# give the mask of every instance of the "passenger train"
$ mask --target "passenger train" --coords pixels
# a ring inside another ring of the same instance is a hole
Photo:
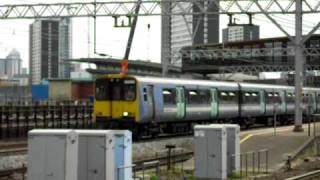
[[[194,80],[163,78],[134,76],[117,74],[115,75],[104,75],[96,78],[94,110],[94,117],[96,122],[101,128],[130,129],[136,136],[149,135],[156,135],[160,133],[179,133],[192,131],[192,125],[200,123],[213,123],[217,122],[232,123],[237,123],[243,126],[249,127],[254,124],[258,124],[262,123],[268,125],[275,113],[278,118],[278,122],[282,124],[290,123],[292,121],[295,107],[295,100],[294,87],[288,86],[214,81],[206,80]],[[302,106],[305,114],[320,112],[320,88],[303,88],[303,101]]]

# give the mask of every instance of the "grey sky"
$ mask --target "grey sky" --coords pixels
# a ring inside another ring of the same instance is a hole
[[[161,32],[161,18],[158,16],[152,16],[150,17],[140,17],[138,24],[136,33],[134,38],[133,47],[130,59],[148,59],[154,62],[160,62]],[[27,68],[29,59],[29,26],[34,20],[0,20],[0,58],[4,57],[14,48],[21,52],[23,60],[23,66]],[[121,58],[124,54],[127,38],[130,30],[126,28],[113,28],[113,19],[110,17],[102,17],[98,18],[97,45],[97,51]],[[93,56],[93,22],[92,18],[73,18],[73,58],[88,57],[89,53],[92,58]],[[261,37],[270,37],[283,36],[283,34],[268,20],[261,15],[258,15],[254,17],[254,24],[261,25]],[[282,16],[278,15],[276,18],[292,35],[294,26],[293,20],[294,16]],[[309,31],[317,22],[315,16],[309,15],[304,17],[305,32]],[[33,3],[42,3],[45,1],[37,0],[1,0],[0,5],[6,4]],[[45,3],[68,2],[92,2],[92,0],[46,0]],[[220,29],[225,28],[228,22],[228,17],[224,16],[220,16]],[[247,22],[247,16],[237,16],[238,22],[243,23]],[[147,24],[151,25],[150,31],[148,31]],[[88,35],[89,33],[90,41]]]

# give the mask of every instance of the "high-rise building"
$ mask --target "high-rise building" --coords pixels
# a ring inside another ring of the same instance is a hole
[[[15,49],[13,49],[8,55],[6,58],[2,59],[0,59],[0,75],[1,77],[12,78],[13,76],[21,74],[21,66],[22,60],[19,52]]]
[[[19,52],[15,49],[13,49],[6,58],[6,75],[10,78],[14,76],[14,75],[18,75],[21,74],[21,66],[22,60]]]
[[[168,63],[174,65],[181,66],[181,59],[177,55],[182,47],[187,46],[198,44],[217,43],[219,42],[219,13],[215,14],[202,14],[183,16],[179,15],[179,16],[174,15],[170,16],[162,16],[162,37],[161,56],[162,63]],[[183,8],[187,9],[190,5],[190,3],[180,4],[185,7],[174,6],[169,2],[165,1],[167,2],[163,2],[164,11],[174,13],[178,13]],[[209,1],[204,0],[201,5],[209,12],[218,12],[219,8],[214,4]],[[196,13],[200,11],[198,7],[194,6],[192,10]]]
[[[258,40],[260,37],[260,27],[252,23],[252,15],[249,14],[249,23],[247,24],[238,24],[232,19],[232,15],[229,15],[229,23],[227,28],[223,29],[223,41],[224,43],[229,42],[241,41]]]
[[[223,42],[231,42],[240,41],[257,40],[260,38],[259,33],[260,35],[260,30],[259,26],[251,24],[232,24],[227,27],[228,28],[223,29]]]
[[[53,20],[37,20],[32,24],[30,26],[30,66],[30,79],[32,84],[40,83],[43,79],[58,78],[70,78],[70,72],[69,67],[65,61],[71,57],[71,24],[69,19],[65,19]]]
[[[6,75],[6,59],[0,59],[0,75],[1,77]]]
[[[66,59],[70,59],[72,56],[72,29],[71,24],[72,26],[71,19],[69,18],[65,18],[61,20],[59,24],[59,77],[64,78],[70,78],[70,74],[71,70],[70,64],[65,61]]]

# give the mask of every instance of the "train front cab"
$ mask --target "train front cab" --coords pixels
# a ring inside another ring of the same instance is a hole
[[[131,128],[139,118],[138,103],[137,82],[135,78],[126,76],[118,75],[108,75],[101,77],[97,78],[95,86],[95,91],[94,114],[94,118],[98,127],[103,128],[111,128],[116,129]]]

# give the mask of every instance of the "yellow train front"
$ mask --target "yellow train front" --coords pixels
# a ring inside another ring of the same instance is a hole
[[[98,127],[102,128],[119,129],[129,129],[134,130],[136,122],[139,119],[138,104],[137,82],[135,78],[118,74],[120,75],[106,75],[98,77],[96,81],[95,90],[94,114],[94,118]]]

